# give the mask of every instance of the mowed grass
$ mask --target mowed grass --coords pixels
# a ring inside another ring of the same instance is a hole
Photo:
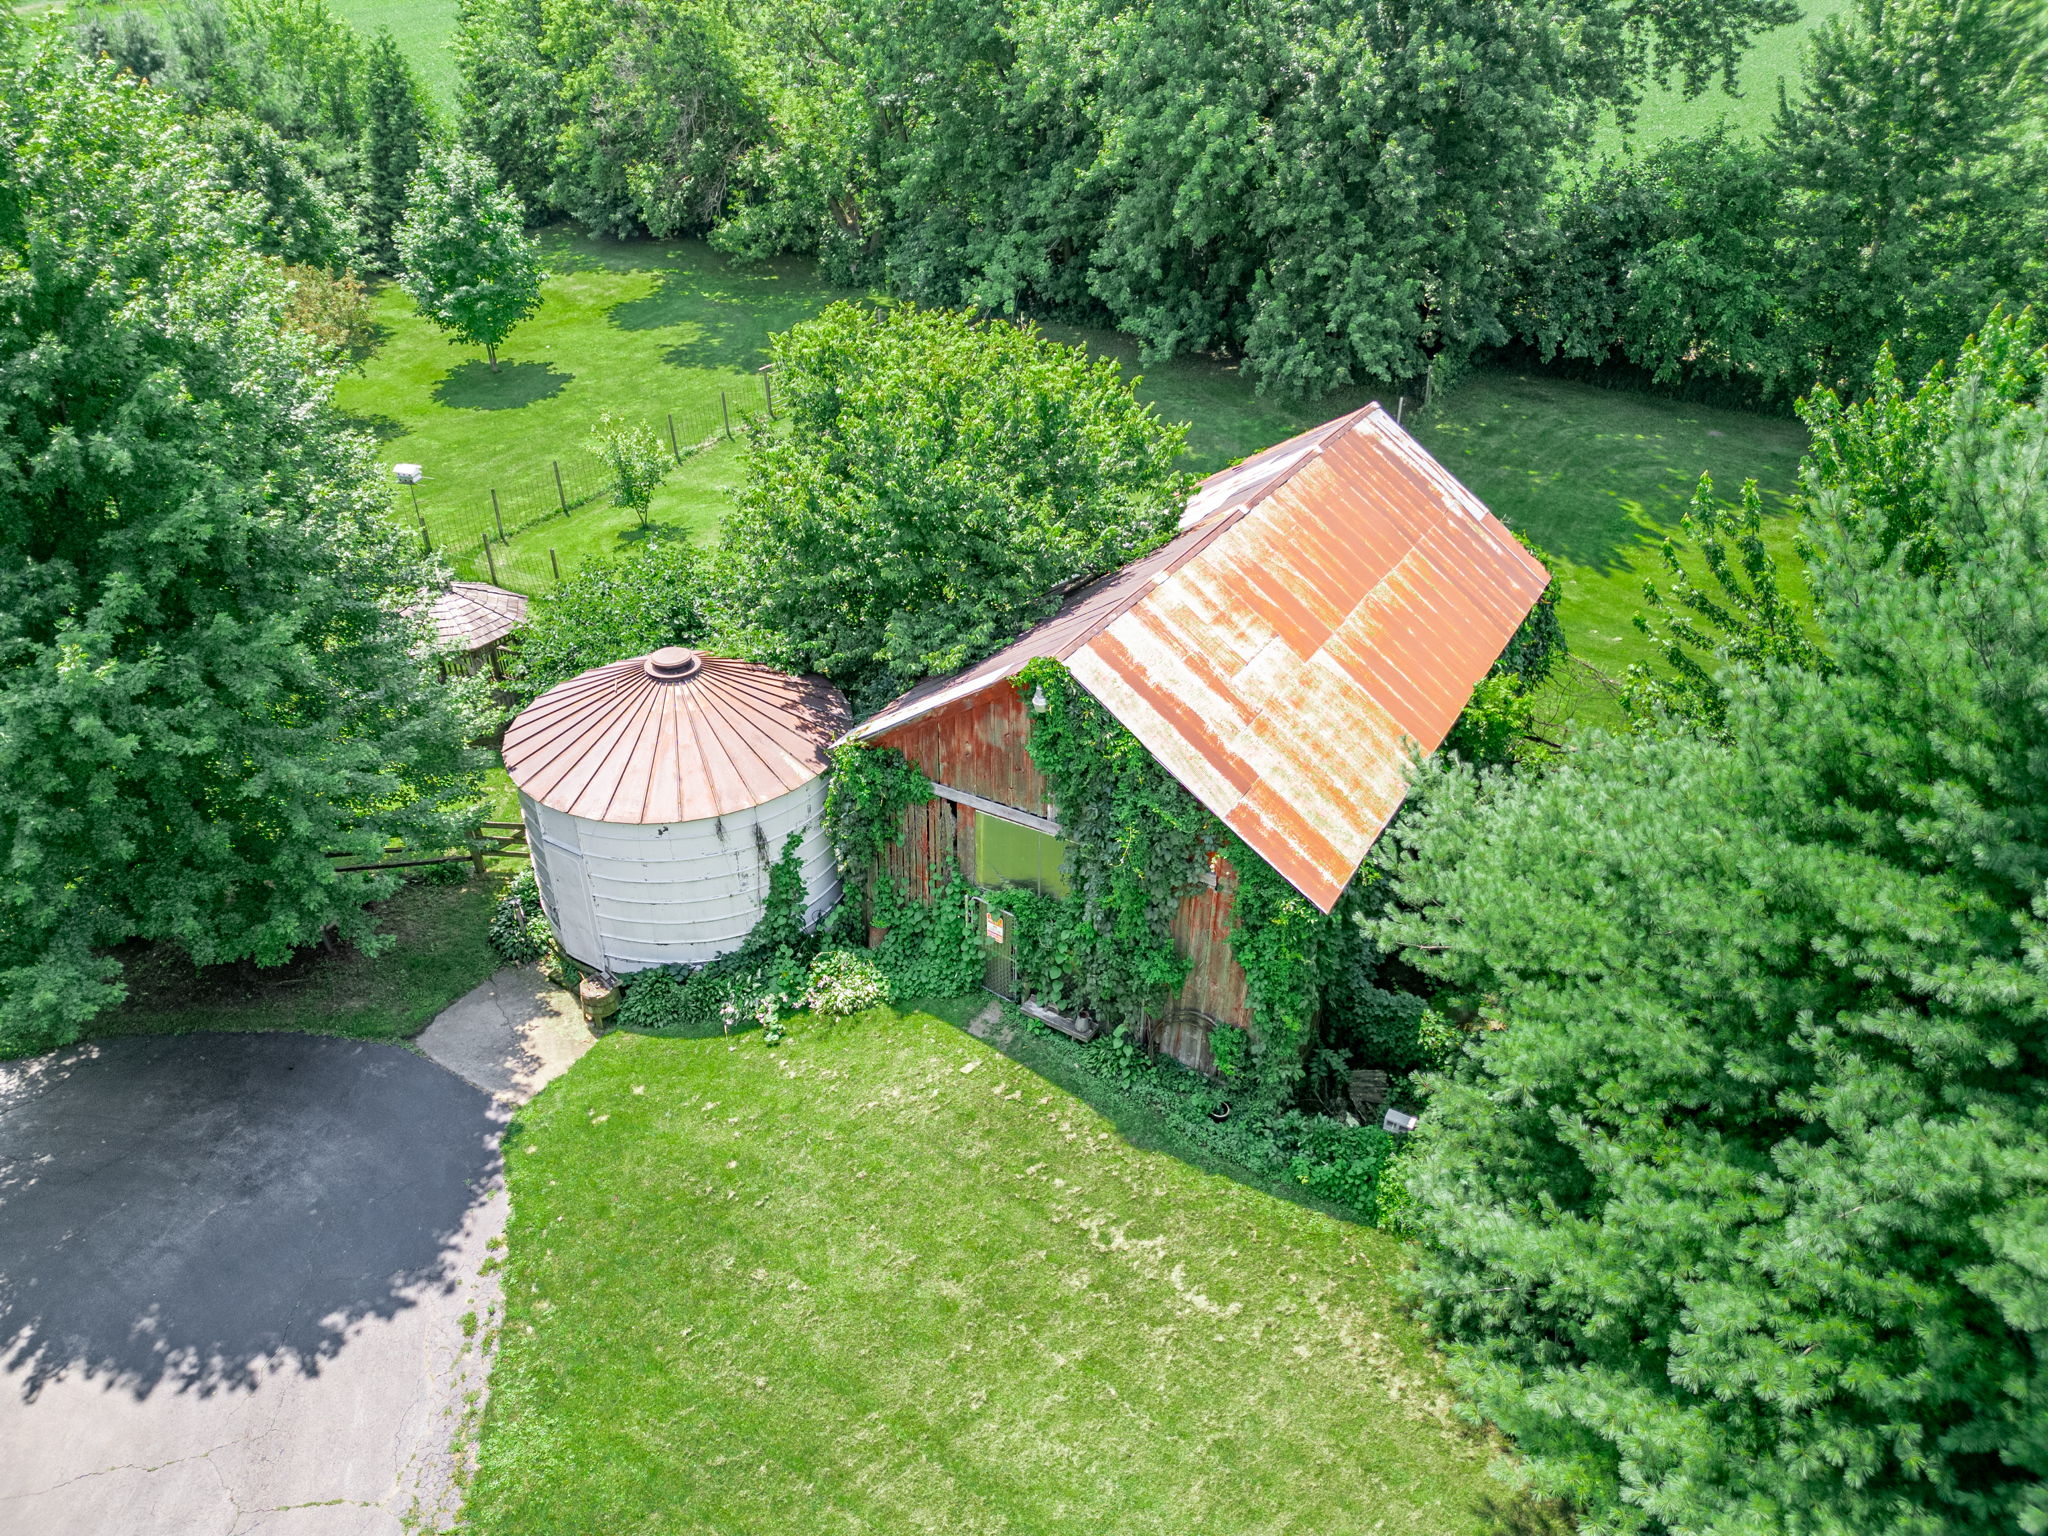
[[[451,0],[327,0],[333,15],[366,34],[388,29],[408,63],[440,109],[453,119],[458,76],[450,45],[456,30],[458,6]]]
[[[502,883],[497,877],[452,884],[408,884],[375,909],[380,929],[394,940],[382,955],[371,957],[352,947],[308,947],[282,966],[267,969],[241,964],[197,968],[171,945],[132,945],[122,952],[130,995],[121,1007],[93,1021],[94,1035],[175,1034],[202,1030],[308,1032],[378,1040],[403,1040],[417,1034],[443,1008],[486,979],[503,964],[487,942],[487,926]]]
[[[685,446],[719,416],[719,396],[759,401],[768,338],[838,296],[800,263],[741,268],[697,242],[611,242],[553,232],[545,237],[552,267],[541,312],[509,338],[500,377],[416,316],[395,287],[378,297],[384,340],[337,392],[342,409],[385,434],[384,458],[426,465],[423,503],[437,542],[462,573],[537,593],[590,558],[656,535],[712,538],[742,478],[739,446],[712,431],[711,445],[678,467],[656,499],[647,525],[601,501],[544,520],[485,557],[474,532],[464,544],[455,531],[489,526],[488,489],[495,485],[516,529],[514,486],[537,486],[552,496],[551,463],[577,453],[602,411],[662,425],[675,409]],[[1480,371],[1423,414],[1407,401],[1405,419],[1418,438],[1510,524],[1549,553],[1561,582],[1564,629],[1576,655],[1616,679],[1650,652],[1631,624],[1646,579],[1664,577],[1657,545],[1677,525],[1704,471],[1726,498],[1754,477],[1770,510],[1782,511],[1807,439],[1797,421],[1522,373]],[[1205,356],[1142,364],[1135,343],[1115,333],[1052,325],[1049,334],[1118,360],[1164,417],[1189,423],[1188,467],[1204,474],[1375,397],[1364,389],[1306,402],[1260,396],[1235,366]],[[1789,546],[1791,520],[1779,519],[1772,541]]]
[[[1642,609],[1645,580],[1669,581],[1658,549],[1689,506],[1702,473],[1711,474],[1717,499],[1735,500],[1745,479],[1756,479],[1771,521],[1767,534],[1783,575],[1798,591],[1798,569],[1790,551],[1795,522],[1785,511],[1808,435],[1797,420],[1708,407],[1533,375],[1496,372],[1476,374],[1413,430],[1420,441],[1499,515],[1547,554],[1560,586],[1560,613],[1572,653],[1614,678],[1650,653],[1631,621]]]
[[[496,489],[509,528],[516,529],[523,515],[555,505],[554,465],[564,465],[571,497],[594,484],[586,440],[605,414],[651,429],[666,442],[673,415],[680,448],[707,445],[678,468],[654,500],[647,527],[600,499],[515,538],[498,571],[505,584],[533,592],[553,583],[548,547],[565,574],[593,554],[615,550],[657,530],[703,537],[721,520],[737,480],[736,447],[722,433],[766,407],[760,368],[770,335],[818,311],[834,295],[799,262],[738,268],[700,242],[618,242],[551,230],[540,235],[550,269],[540,310],[508,337],[495,375],[478,349],[457,344],[418,315],[399,286],[388,283],[375,298],[380,341],[335,392],[338,409],[378,437],[381,461],[423,465],[419,504],[433,538],[465,576],[489,575],[479,540],[493,525],[490,493]],[[410,497],[398,504],[410,520]]]
[[[1801,49],[1806,39],[1828,19],[1850,9],[1851,0],[1807,0],[1799,21],[1765,32],[1756,39],[1737,68],[1735,93],[1726,92],[1717,78],[1701,96],[1687,98],[1677,81],[1646,91],[1631,134],[1624,135],[1612,115],[1604,119],[1590,143],[1592,161],[1630,146],[1642,150],[1671,139],[1702,134],[1723,123],[1742,138],[1760,139],[1768,129],[1777,110],[1781,86],[1796,96],[1801,82]]]
[[[1490,1443],[1454,1418],[1449,1392],[1389,1284],[1403,1259],[1392,1240],[1128,1146],[1086,1106],[946,1023],[885,1011],[833,1027],[799,1019],[787,1045],[611,1035],[521,1114],[505,1141],[512,1199],[502,1332],[467,1519],[479,1536],[591,1533],[1089,1533],[1478,1533],[1501,1486],[1487,1475]]]

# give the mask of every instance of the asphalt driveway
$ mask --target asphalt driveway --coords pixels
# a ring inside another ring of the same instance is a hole
[[[110,1040],[0,1070],[0,1529],[58,1536],[354,1536],[440,1528],[453,1510],[452,1472],[485,1378],[481,1325],[495,1303],[495,1280],[479,1272],[506,1215],[494,1138],[504,1115],[488,1093],[432,1061],[397,1047],[301,1035],[199,1035]]]

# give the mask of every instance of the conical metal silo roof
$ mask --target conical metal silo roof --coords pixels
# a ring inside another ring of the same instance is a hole
[[[516,787],[546,807],[580,818],[612,823],[669,824],[727,815],[766,803],[812,780],[828,766],[828,748],[850,725],[847,704],[836,688],[821,680],[795,677],[758,664],[669,648],[589,671],[548,691],[512,721],[503,739],[503,761]]]

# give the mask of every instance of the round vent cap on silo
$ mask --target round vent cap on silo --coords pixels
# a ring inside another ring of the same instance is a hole
[[[672,647],[592,670],[547,691],[511,723],[503,740],[503,759],[515,787],[538,804],[571,816],[599,822],[653,825],[699,821],[761,806],[813,781],[828,767],[828,748],[850,725],[846,703],[836,688],[819,679],[795,677],[758,664]]]

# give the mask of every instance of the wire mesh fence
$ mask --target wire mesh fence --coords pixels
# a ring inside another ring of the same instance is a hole
[[[597,456],[578,443],[563,447],[543,470],[490,486],[436,478],[429,465],[421,481],[395,485],[395,514],[417,529],[424,549],[439,552],[463,574],[528,591],[558,583],[569,572],[540,541],[519,538],[553,519],[571,519],[586,508],[594,511],[608,500],[611,475]],[[678,464],[700,451],[737,435],[748,416],[763,412],[773,419],[772,378],[763,372],[758,388],[722,391],[717,402],[704,401],[656,415],[648,423]]]

